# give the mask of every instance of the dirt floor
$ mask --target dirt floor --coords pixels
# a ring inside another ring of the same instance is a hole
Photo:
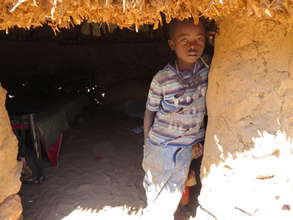
[[[142,155],[143,133],[135,134],[132,129],[142,125],[142,120],[128,117],[121,114],[112,114],[107,111],[96,110],[92,110],[83,117],[79,118],[77,123],[69,130],[64,135],[64,139],[60,155],[60,159],[58,167],[52,167],[46,168],[46,181],[39,185],[23,185],[20,193],[22,200],[24,211],[23,216],[25,220],[59,220],[63,219],[68,220],[83,219],[87,220],[96,219],[130,219],[136,219],[141,215],[142,211],[146,204],[146,200],[142,182],[144,173],[141,167]]]

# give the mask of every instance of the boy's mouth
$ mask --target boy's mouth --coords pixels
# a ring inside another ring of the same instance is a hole
[[[188,53],[188,56],[191,57],[198,57],[198,54],[196,53]]]
[[[198,53],[195,51],[189,51],[188,54],[188,56],[194,56],[198,57]]]

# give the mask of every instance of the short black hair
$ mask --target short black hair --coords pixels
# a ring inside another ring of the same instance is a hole
[[[178,26],[178,25],[183,24],[190,24],[188,23],[194,24],[194,22],[193,18],[189,18],[182,20],[180,20],[175,18],[171,20],[171,21],[168,25],[168,38],[169,40],[173,38],[174,34],[175,33]],[[211,21],[209,21],[205,18],[204,17],[200,17],[199,20],[199,24],[202,24],[205,29],[206,34],[211,28]]]

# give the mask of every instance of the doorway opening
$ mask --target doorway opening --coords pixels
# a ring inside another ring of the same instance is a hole
[[[173,56],[167,46],[165,28],[162,27],[154,31],[150,25],[143,26],[137,34],[134,30],[121,29],[114,25],[100,25],[84,23],[69,30],[63,30],[55,36],[48,26],[27,31],[20,29],[12,29],[7,36],[2,32],[0,43],[2,48],[3,68],[5,72],[1,78],[1,85],[7,90],[6,105],[12,127],[19,141],[18,159],[25,161],[21,179],[23,183],[20,192],[22,200],[24,219],[72,219],[77,217],[94,216],[120,215],[131,216],[138,215],[146,204],[142,182],[144,173],[141,168],[143,137],[143,117],[149,86],[154,74],[165,66]],[[199,194],[200,184],[191,189],[193,194]],[[200,159],[193,163],[198,170],[200,165]],[[196,205],[195,197],[190,202]],[[208,52],[212,52],[211,46]]]

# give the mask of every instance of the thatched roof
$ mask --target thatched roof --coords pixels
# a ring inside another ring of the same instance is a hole
[[[196,19],[202,15],[217,20],[224,16],[238,17],[249,16],[264,17],[271,18],[282,23],[288,24],[288,27],[293,26],[293,0],[1,0],[0,7],[0,29],[5,30],[14,26],[25,28],[30,28],[40,26],[47,23],[55,29],[62,27],[68,28],[73,24],[79,24],[83,21],[102,23],[103,22],[117,24],[122,27],[129,27],[134,24],[138,27],[143,24],[154,24],[155,29],[161,21],[161,12],[165,14],[167,22],[174,17],[181,19],[192,16]]]

